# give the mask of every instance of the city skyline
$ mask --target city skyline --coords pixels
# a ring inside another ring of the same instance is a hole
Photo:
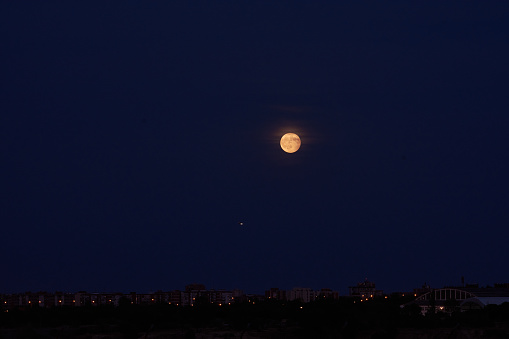
[[[40,292],[45,293],[86,293],[127,294],[131,293],[148,294],[169,291],[186,291],[190,290],[217,291],[236,291],[240,293],[251,295],[266,296],[272,291],[287,291],[303,289],[313,291],[325,291],[323,290],[333,291],[340,296],[356,295],[360,292],[351,292],[361,290],[365,288],[371,290],[377,296],[402,293],[412,294],[418,291],[425,291],[446,288],[494,288],[509,288],[509,283],[505,282],[493,282],[489,284],[482,285],[477,282],[465,281],[465,277],[461,277],[461,279],[455,283],[438,286],[433,285],[426,282],[420,285],[412,287],[406,290],[395,290],[388,287],[376,286],[376,282],[366,279],[352,283],[347,286],[323,286],[315,287],[294,285],[290,287],[286,286],[280,286],[260,287],[254,290],[247,291],[238,287],[223,287],[209,286],[200,282],[195,282],[186,284],[183,289],[169,286],[162,288],[158,288],[151,290],[142,290],[140,291],[115,289],[106,291],[91,291],[88,289],[72,290],[50,290],[36,289],[28,291],[13,290],[9,291],[4,290],[0,292],[2,295],[25,293],[36,293]]]
[[[492,286],[481,287],[477,284],[466,284],[463,277],[460,286],[444,286],[437,289],[425,284],[411,291],[386,293],[376,287],[376,283],[366,280],[358,283],[354,286],[349,286],[349,294],[341,295],[338,291],[328,288],[323,288],[316,290],[310,288],[298,287],[287,290],[273,287],[260,294],[247,293],[239,289],[211,289],[202,284],[195,283],[186,285],[184,289],[167,291],[160,290],[146,293],[132,292],[127,293],[117,292],[89,292],[85,291],[71,292],[56,291],[52,292],[43,291],[6,294],[0,293],[0,310],[7,312],[11,310],[24,310],[36,308],[56,308],[92,307],[111,306],[124,308],[135,305],[170,305],[179,307],[206,307],[211,305],[228,307],[236,304],[253,306],[258,303],[277,302],[291,302],[294,306],[312,303],[317,304],[346,301],[350,303],[368,303],[383,300],[391,303],[395,300],[400,303],[399,307],[409,310],[418,306],[420,315],[425,316],[439,312],[451,315],[455,313],[482,309],[489,305],[501,305],[509,303],[509,283],[496,283]]]
[[[350,287],[349,295],[343,296],[330,289],[294,288],[290,290],[271,288],[262,295],[249,294],[239,290],[212,290],[201,284],[188,284],[183,290],[161,291],[150,293],[92,293],[81,291],[75,293],[53,292],[28,292],[13,294],[0,294],[0,315],[2,319],[1,334],[11,336],[21,333],[25,336],[33,337],[46,334],[70,337],[95,337],[101,332],[113,338],[138,337],[206,338],[231,337],[266,338],[268,333],[272,337],[297,338],[320,337],[371,337],[390,334],[393,338],[408,338],[416,335],[438,337],[484,337],[489,336],[504,337],[507,333],[507,313],[509,305],[509,283],[497,284],[490,287],[480,287],[476,284],[466,284],[462,278],[462,286],[447,286],[435,289],[425,285],[408,293],[384,293],[372,282],[366,280]]]

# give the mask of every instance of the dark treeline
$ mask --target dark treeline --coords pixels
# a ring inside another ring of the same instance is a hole
[[[363,302],[355,301],[350,298],[340,298],[340,300],[320,300],[310,303],[290,302],[271,300],[252,303],[239,303],[221,306],[198,300],[194,307],[181,307],[167,304],[149,305],[132,305],[128,302],[121,303],[118,307],[107,305],[96,307],[57,307],[48,309],[35,307],[28,309],[2,312],[0,316],[0,329],[32,329],[26,337],[36,337],[36,329],[50,328],[54,331],[63,327],[74,329],[72,337],[88,333],[118,333],[121,338],[137,338],[149,332],[173,329],[180,329],[190,338],[194,337],[194,332],[209,328],[230,330],[240,332],[265,331],[272,328],[298,338],[322,337],[337,338],[355,338],[359,332],[369,330],[373,333],[372,338],[396,338],[401,330],[407,328],[421,329],[444,328],[509,328],[509,302],[498,306],[492,304],[483,309],[448,314],[438,313],[422,315],[418,306],[414,305],[400,307],[409,300],[395,297],[386,299],[382,298]],[[501,330],[497,337],[509,337],[509,332]],[[63,338],[67,336],[53,334],[57,337]],[[21,333],[18,338],[24,337]]]

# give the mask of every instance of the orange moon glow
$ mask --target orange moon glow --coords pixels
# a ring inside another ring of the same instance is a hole
[[[301,141],[298,135],[294,133],[285,133],[287,134],[283,135],[280,141],[280,145],[283,150],[288,153],[293,153],[297,151],[300,147],[301,145]]]

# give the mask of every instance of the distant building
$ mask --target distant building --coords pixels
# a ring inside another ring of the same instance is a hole
[[[330,288],[322,288],[318,293],[318,298],[323,298],[336,300],[339,299],[339,292],[331,290]]]
[[[265,291],[265,298],[267,299],[282,300],[286,300],[286,292],[285,290],[281,290],[278,288],[270,288],[269,290]]]
[[[328,288],[323,288],[319,291],[313,290],[309,288],[296,287],[291,290],[285,291],[278,288],[272,288],[266,291],[265,292],[265,299],[296,301],[299,300],[305,303],[311,302],[316,300],[319,298],[326,298],[339,299],[339,292],[332,290]]]
[[[168,292],[168,304],[169,304],[178,305],[176,306],[182,305],[182,295],[181,291],[176,290],[174,291]]]
[[[211,297],[211,292],[206,290],[205,286],[202,284],[190,284],[185,286],[185,292],[181,292],[181,305],[186,306],[194,306],[198,302],[212,302]]]
[[[297,287],[287,292],[287,300],[291,301],[294,300],[299,300],[305,303],[307,303],[315,300],[318,294],[313,290],[309,288],[305,288]]]
[[[234,299],[232,291],[220,290],[212,290],[210,291],[209,292],[209,302],[221,305],[229,305],[234,302]]]
[[[244,301],[245,297],[245,293],[242,290],[238,289],[233,289],[232,291],[232,295],[235,300],[241,302],[239,301]]]
[[[381,290],[377,290],[374,282],[369,282],[366,277],[366,281],[358,283],[357,286],[350,286],[349,289],[349,295],[353,297],[358,297],[362,299],[378,297],[383,295],[383,291]]]
[[[430,292],[433,289],[426,283],[424,283],[422,287],[413,289],[413,293],[415,297],[417,297],[426,293]]]

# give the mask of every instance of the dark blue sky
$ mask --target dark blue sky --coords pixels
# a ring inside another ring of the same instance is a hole
[[[505,263],[508,257],[508,205],[509,3],[505,1],[281,2],[200,1],[196,2],[64,1],[5,1],[0,4],[0,179],[1,269],[0,293],[36,290],[140,291],[182,289],[187,283],[200,282],[211,288],[241,288],[248,292],[260,292],[271,287],[329,287],[347,294],[347,287],[368,278],[385,291],[410,290],[426,282],[436,287],[460,283],[460,278],[483,285],[509,281]],[[279,148],[279,137],[289,130],[300,134],[303,144],[296,154],[286,154]]]

